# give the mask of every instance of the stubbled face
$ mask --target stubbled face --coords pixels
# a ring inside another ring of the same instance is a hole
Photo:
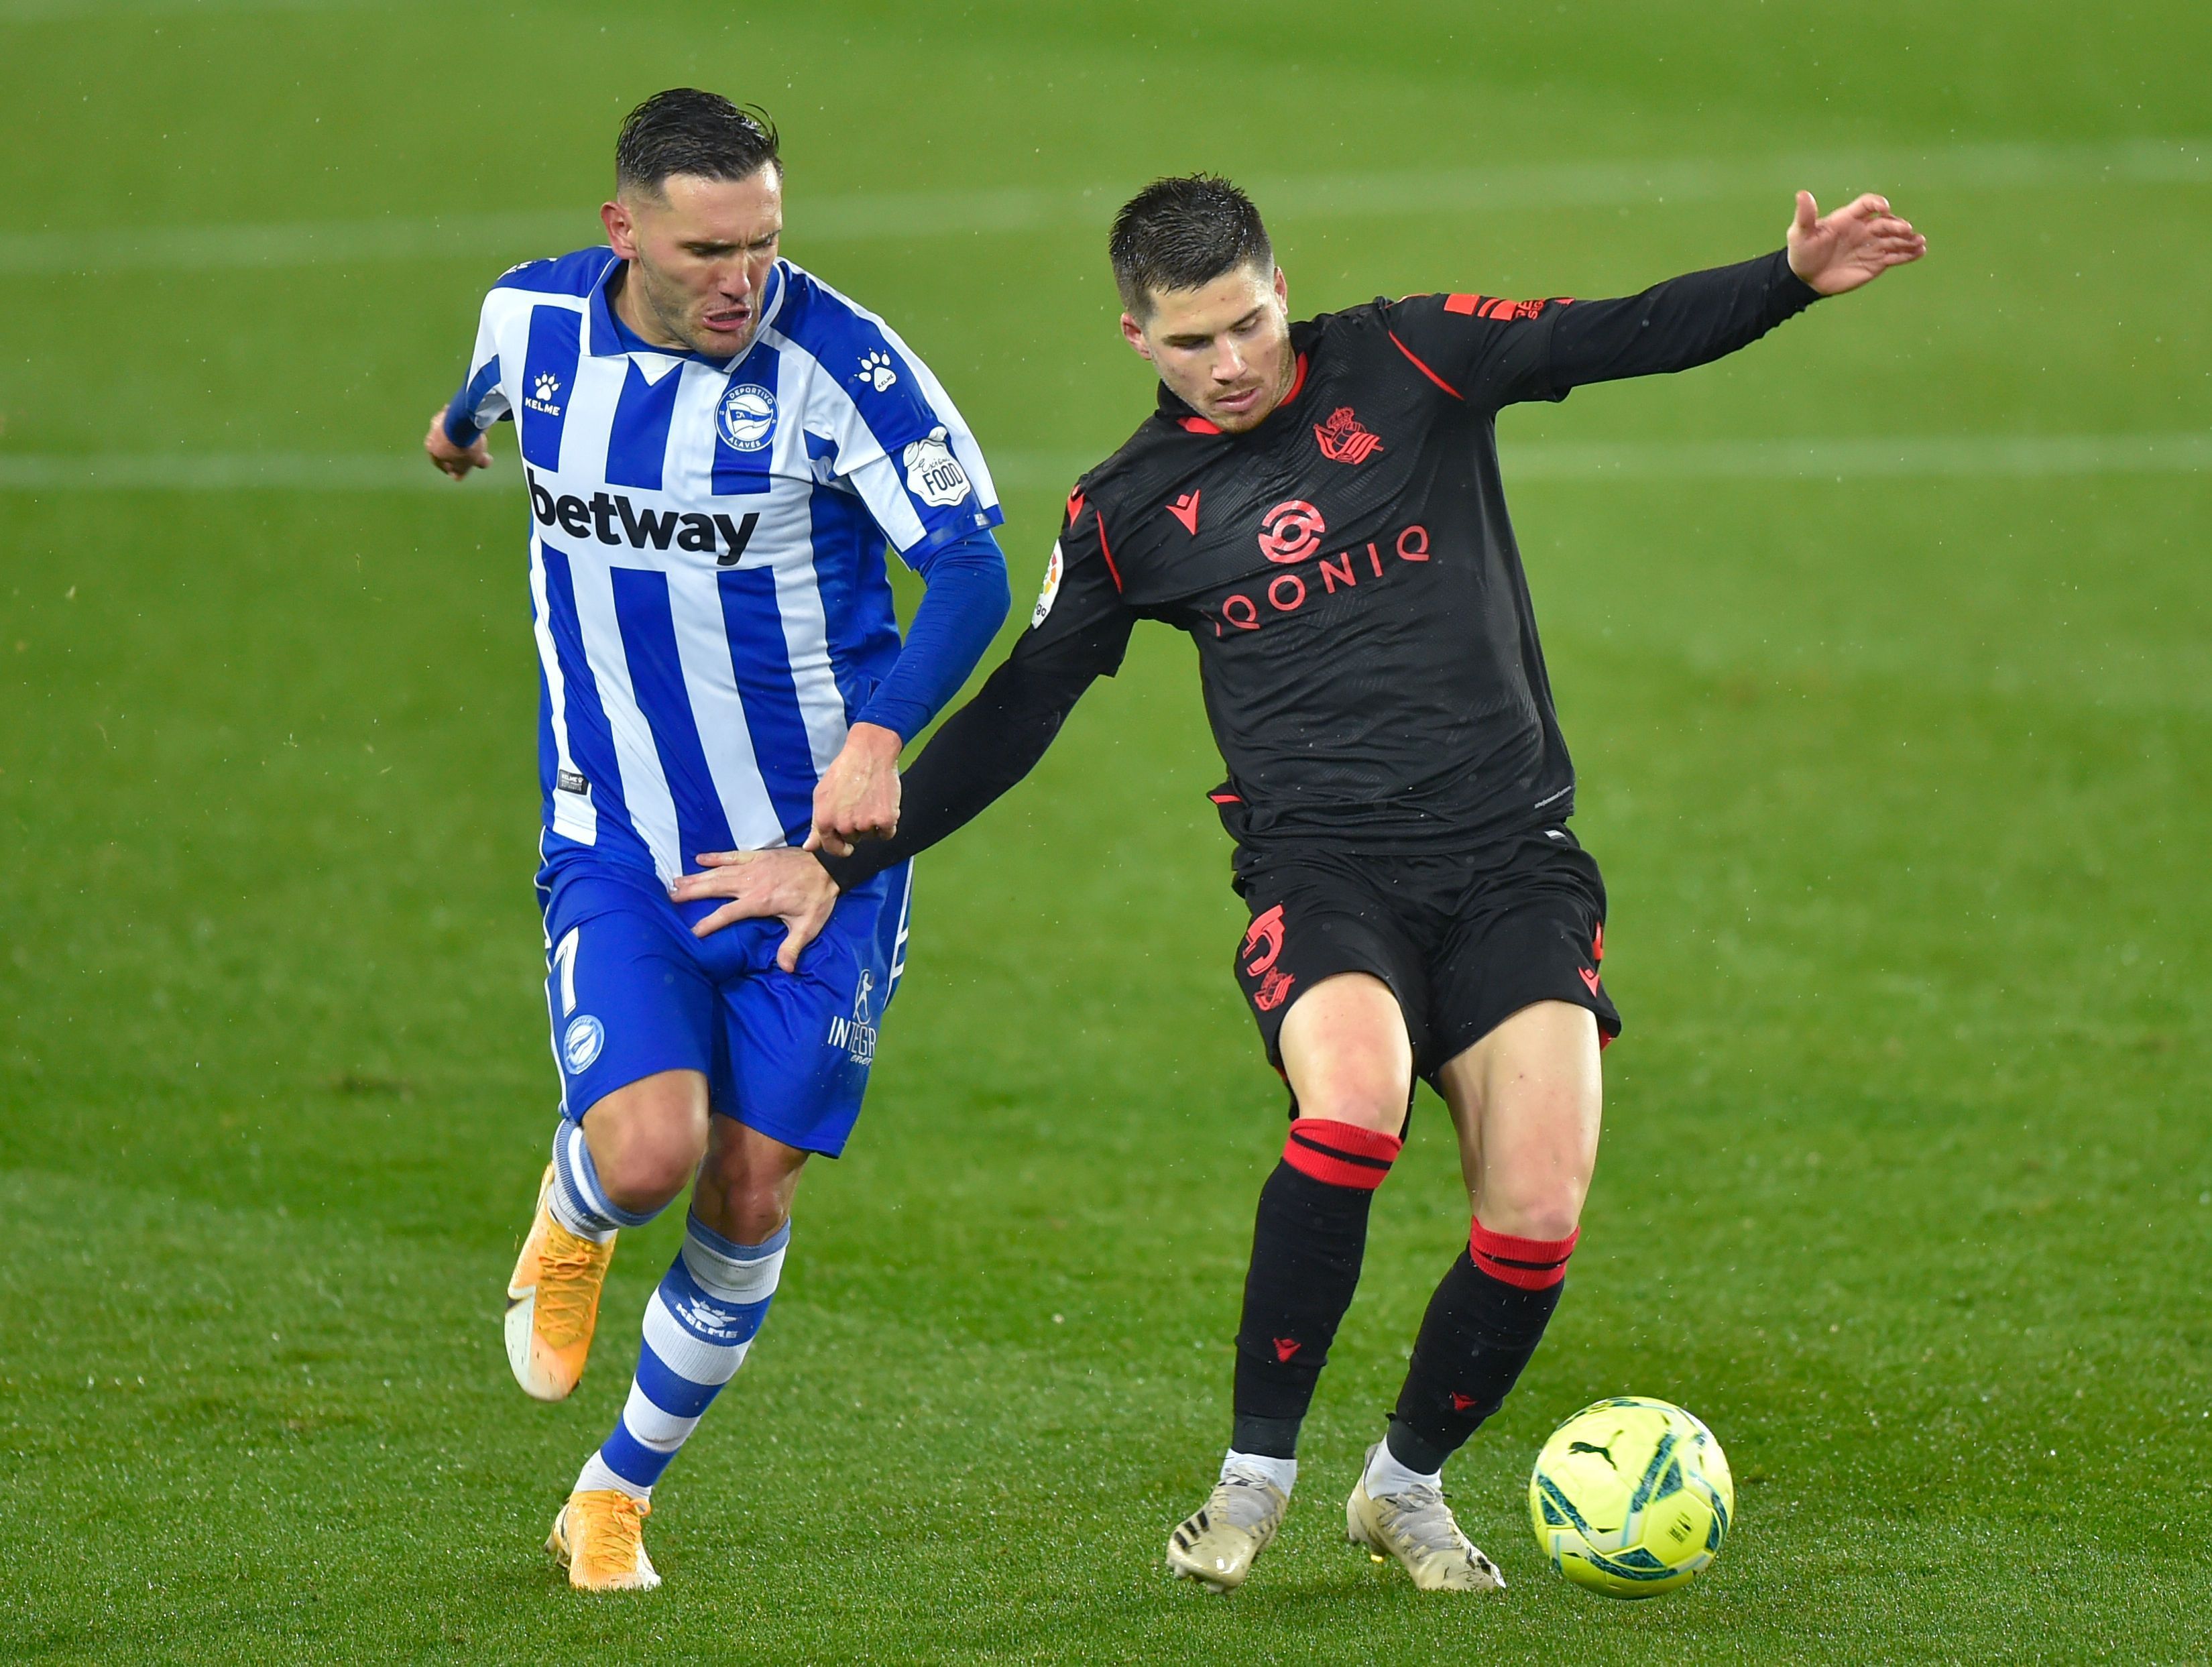
[[[739,181],[726,181],[680,174],[665,179],[659,192],[629,190],[602,207],[602,217],[615,252],[630,265],[615,307],[625,323],[655,345],[687,349],[716,358],[735,356],[749,347],[759,328],[761,300],[778,252],[782,222],[781,169],[771,165]]]
[[[1243,267],[1195,289],[1152,293],[1152,309],[1143,317],[1123,313],[1120,327],[1133,350],[1154,364],[1167,387],[1197,413],[1226,432],[1241,433],[1261,423],[1284,398],[1292,380],[1293,356],[1290,348],[1286,282],[1279,268]]]

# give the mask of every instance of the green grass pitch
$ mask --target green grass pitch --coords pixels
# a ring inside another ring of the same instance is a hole
[[[2203,1574],[2212,1502],[2212,1142],[2207,1121],[2212,697],[2209,697],[2212,33],[2202,4],[1443,4],[467,7],[341,0],[0,0],[0,1658],[60,1661],[2175,1662],[2212,1659]],[[532,901],[534,688],[511,431],[492,484],[443,490],[411,451],[460,369],[482,289],[506,264],[587,240],[619,114],[650,90],[689,81],[765,101],[788,134],[790,253],[890,316],[946,380],[1002,468],[1020,618],[1073,470],[1116,443],[1150,396],[1115,333],[1103,228],[1117,195],[1156,173],[1215,167],[1255,185],[1304,312],[1415,289],[1602,295],[1775,246],[1794,187],[1884,190],[1931,235],[1931,259],[1713,368],[1505,417],[1504,464],[1595,850],[1613,892],[1607,969],[1631,1028],[1608,1058],[1607,1135],[1565,1305],[1519,1392],[1448,1476],[1462,1518],[1509,1577],[1500,1600],[1425,1599],[1341,1543],[1340,1504],[1466,1216],[1439,1106],[1425,1094],[1305,1445],[1305,1480],[1282,1542],[1231,1601],[1168,1581],[1160,1544],[1218,1460],[1239,1273],[1281,1109],[1227,973],[1238,928],[1188,650],[1151,631],[1024,788],[921,867],[912,958],[852,1155],[808,1177],[783,1295],[756,1356],[669,1475],[647,1533],[667,1585],[647,1599],[579,1600],[537,1549],[556,1503],[623,1396],[639,1310],[675,1223],[625,1238],[592,1372],[568,1405],[527,1403],[507,1380],[496,1320],[554,1105]],[[1556,1419],[1614,1391],[1677,1399],[1712,1424],[1740,1478],[1738,1527],[1710,1575],[1646,1606],[1586,1597],[1540,1567],[1522,1500],[1531,1456]]]

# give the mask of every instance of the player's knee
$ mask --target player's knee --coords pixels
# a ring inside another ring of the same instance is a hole
[[[599,1183],[609,1201],[624,1210],[642,1214],[655,1213],[683,1190],[697,1170],[707,1145],[707,1114],[702,1094],[694,1095],[686,1082],[667,1080],[687,1074],[672,1074],[620,1090],[591,1109],[584,1123]]]
[[[1587,1189],[1586,1178],[1577,1175],[1529,1177],[1484,1186],[1475,1212],[1480,1221],[1493,1231],[1525,1239],[1551,1242],[1570,1239],[1577,1232]]]
[[[1328,1120],[1386,1135],[1399,1135],[1406,1122],[1409,1092],[1404,1083],[1325,1082],[1313,1091],[1300,1089],[1297,1098],[1297,1111],[1300,1117]]]
[[[750,1177],[720,1185],[716,1189],[720,1208],[721,1232],[740,1244],[758,1244],[773,1236],[789,1219],[791,1189]]]
[[[788,1219],[793,1195],[805,1154],[786,1149],[757,1150],[759,1144],[720,1143],[709,1153],[699,1176],[700,1191],[712,1194],[720,1232],[743,1244],[759,1244],[772,1236]]]
[[[1407,1062],[1384,1049],[1368,1050],[1342,1050],[1324,1060],[1311,1063],[1292,1079],[1300,1116],[1325,1119],[1394,1135],[1402,1132],[1411,1097],[1410,1068]]]
[[[641,1213],[659,1211],[680,1192],[695,1171],[698,1157],[697,1147],[674,1138],[636,1141],[624,1145],[611,1160],[598,1164],[602,1186],[610,1201],[625,1210]]]

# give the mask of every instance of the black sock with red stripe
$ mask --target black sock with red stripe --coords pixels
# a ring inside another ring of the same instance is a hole
[[[1291,1127],[1283,1158],[1261,1189],[1245,1291],[1235,1377],[1232,1451],[1282,1458],[1295,1457],[1297,1434],[1333,1339],[1358,1284],[1371,1201],[1403,1143],[1398,1137],[1332,1120],[1299,1117]]]
[[[1555,1241],[1533,1240],[1493,1232],[1476,1221],[1471,1230],[1469,1248],[1449,1269],[1428,1305],[1388,1433],[1390,1453],[1400,1463],[1422,1475],[1434,1474],[1501,1404],[1537,1348],[1562,1292],[1565,1264],[1579,1234]]]

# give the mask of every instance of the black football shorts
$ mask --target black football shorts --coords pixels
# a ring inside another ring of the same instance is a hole
[[[1595,1013],[1603,1041],[1620,1034],[1621,1020],[1600,979],[1607,894],[1596,864],[1565,829],[1549,829],[1449,855],[1381,856],[1315,845],[1240,855],[1236,884],[1253,917],[1236,956],[1236,976],[1257,1022],[1271,1062],[1280,1070],[1279,1026],[1296,998],[1328,976],[1359,970],[1382,978],[1396,996],[1407,1024],[1418,1074],[1425,1080],[1520,1008],[1546,999],[1569,1001]]]

